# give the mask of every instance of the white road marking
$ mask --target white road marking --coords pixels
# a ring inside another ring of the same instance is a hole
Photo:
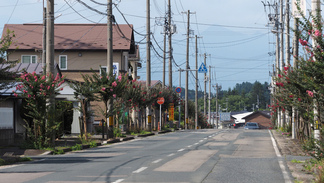
[[[202,140],[200,140],[199,143],[204,141]]]
[[[178,152],[184,151],[186,149],[179,149]]]
[[[163,160],[161,159],[159,159],[152,162],[153,163],[157,163]]]
[[[198,145],[200,143],[196,143],[193,145]]]
[[[119,179],[114,182],[111,183],[119,183],[125,180],[123,179]]]
[[[170,157],[176,154],[173,153],[171,154],[169,154],[168,157]]]
[[[286,183],[291,183],[291,181],[287,171],[286,172],[286,167],[284,166],[283,161],[278,159],[278,162],[280,167],[282,171],[285,182]],[[280,153],[274,138],[271,132],[269,131],[271,130],[268,131],[271,137],[272,143],[275,150],[275,152],[278,158],[282,157]]]
[[[204,140],[207,140],[207,138],[204,138]]]
[[[137,170],[132,172],[135,173],[139,173],[143,171],[149,167],[142,167]]]
[[[186,147],[188,147],[189,148],[193,146],[191,145],[190,145]]]

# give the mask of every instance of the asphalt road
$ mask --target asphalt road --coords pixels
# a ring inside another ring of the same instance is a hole
[[[211,130],[182,131],[143,138],[116,144],[61,155],[49,156],[43,156],[35,161],[19,165],[14,165],[0,168],[0,182],[7,183],[84,183],[88,182],[103,183],[158,183],[223,183],[228,182],[239,183],[255,183],[266,182],[286,183],[290,182],[290,173],[283,173],[285,166],[277,156],[271,140],[271,136],[267,130],[258,130],[248,131],[241,129],[230,129],[218,130],[215,129]]]

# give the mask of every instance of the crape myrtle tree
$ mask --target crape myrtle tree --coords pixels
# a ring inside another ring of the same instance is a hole
[[[314,145],[313,132],[313,128],[319,128],[322,132],[321,123],[323,122],[324,98],[324,44],[322,30],[322,24],[321,17],[316,15],[310,14],[312,22],[304,16],[299,22],[300,27],[298,32],[294,31],[299,35],[299,42],[305,52],[305,54],[297,58],[297,63],[295,63],[294,67],[286,66],[282,72],[280,72],[276,78],[276,85],[279,91],[275,95],[275,100],[272,107],[272,113],[276,115],[279,108],[284,111],[287,110],[291,113],[293,108],[298,109],[299,119],[297,122],[297,138],[301,140],[311,140],[312,145],[311,148],[316,149],[317,154],[316,157],[321,157],[323,146]],[[315,108],[318,113],[313,113]]]
[[[70,86],[74,91],[74,97],[80,104],[80,106],[76,109],[80,111],[83,117],[79,118],[80,126],[80,137],[82,138],[84,137],[86,141],[87,139],[88,141],[87,121],[92,117],[93,113],[89,108],[90,102],[93,101],[97,100],[97,96],[95,95],[98,91],[97,85],[94,84],[91,79],[91,76],[87,75],[82,75],[83,81],[83,82],[74,81],[69,84]]]
[[[7,52],[8,49],[12,43],[12,39],[15,37],[14,33],[11,31],[7,30],[6,35],[1,38],[0,43],[0,65],[2,65],[2,67],[0,67],[0,90],[8,87],[8,84],[14,80],[15,76],[16,73],[9,71],[10,69],[16,65],[18,61],[9,61],[6,59],[10,53]]]
[[[26,127],[28,134],[29,140],[34,143],[34,147],[37,148],[47,147],[54,144],[51,144],[55,135],[56,130],[58,130],[60,123],[56,120],[55,115],[57,111],[46,104],[51,96],[56,96],[60,90],[64,90],[61,86],[64,81],[63,75],[61,78],[58,73],[55,78],[50,72],[46,75],[42,74],[37,75],[35,72],[29,73],[23,72],[17,80],[19,84],[16,87],[16,91],[12,91],[16,97],[20,97],[24,99],[26,105],[23,106],[26,110],[25,116],[33,120],[30,122],[26,122]]]
[[[96,85],[98,96],[98,101],[100,101],[104,103],[103,115],[105,119],[105,122],[106,126],[109,126],[108,121],[107,121],[109,116],[116,116],[116,115],[119,111],[118,105],[114,105],[113,110],[109,109],[108,106],[108,101],[110,100],[114,100],[118,101],[119,98],[121,98],[124,92],[126,83],[128,79],[127,75],[119,75],[117,76],[112,73],[108,74],[106,72],[102,72],[101,75],[94,73],[93,74],[90,81]],[[113,122],[113,127],[115,127],[114,124]],[[113,129],[111,132],[113,133]]]

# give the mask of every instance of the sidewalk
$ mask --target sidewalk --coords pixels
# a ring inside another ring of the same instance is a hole
[[[304,163],[296,163],[299,162],[303,162],[308,159],[309,159],[313,158],[309,156],[303,151],[301,146],[297,139],[292,139],[291,136],[282,135],[281,133],[275,130],[270,130],[273,135],[277,144],[279,150],[291,173],[295,180],[305,183],[313,183],[315,178],[314,175],[304,171]],[[292,161],[292,160],[297,160],[293,162]]]

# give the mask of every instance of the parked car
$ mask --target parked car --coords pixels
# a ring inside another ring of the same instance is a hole
[[[234,128],[239,128],[244,126],[246,124],[244,123],[235,123]]]
[[[248,130],[249,129],[259,129],[259,127],[258,123],[254,122],[247,122],[245,125],[244,129]]]

